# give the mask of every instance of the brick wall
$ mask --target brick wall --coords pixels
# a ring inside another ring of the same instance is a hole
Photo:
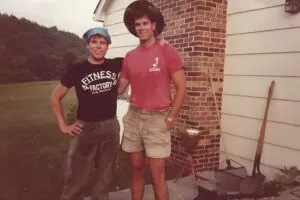
[[[217,118],[216,110],[213,99],[212,88],[208,76],[208,66],[211,70],[214,84],[218,103],[219,110],[221,110],[225,48],[227,0],[149,0],[161,9],[167,25],[162,35],[162,37],[169,41],[171,45],[177,48],[184,60],[186,68],[187,90],[187,99],[182,109],[178,119],[172,130],[172,154],[171,159],[184,166],[186,163],[185,159],[187,154],[184,147],[179,129],[181,127],[195,128],[201,130],[201,136],[197,147],[193,152],[193,164],[198,171],[216,168],[219,162],[220,134],[220,129]]]

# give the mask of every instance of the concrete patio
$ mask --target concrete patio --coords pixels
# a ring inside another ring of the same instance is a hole
[[[169,194],[169,199],[172,200],[192,200],[196,197],[198,196],[198,192],[197,187],[192,176],[189,176],[181,178],[175,183],[174,179],[172,180],[167,181],[167,183]],[[110,193],[110,199],[113,200],[130,200],[131,198],[131,194],[130,189],[124,189],[126,190],[121,190],[116,192]],[[152,185],[146,185],[145,187],[144,200],[155,200],[154,195],[152,187]]]
[[[194,180],[192,176],[189,176],[181,178],[176,182],[172,180],[167,181],[167,183],[169,194],[169,199],[172,200],[194,200],[198,195],[198,190]],[[291,191],[298,190],[300,190],[300,188],[293,188],[293,189],[284,191],[279,195],[281,196],[274,197],[270,197],[262,198],[259,200],[300,200],[300,198],[295,196],[291,194]],[[130,189],[125,189],[119,191],[110,193],[110,200],[130,200],[131,198],[131,194]],[[154,195],[152,187],[152,185],[146,185],[145,188],[144,199],[142,200],[155,200]],[[253,200],[253,198],[245,198],[242,200]],[[213,200],[211,199],[204,199],[207,200]],[[297,195],[300,195],[300,191],[299,194]]]

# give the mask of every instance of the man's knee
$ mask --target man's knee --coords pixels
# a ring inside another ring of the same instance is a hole
[[[150,158],[149,159],[149,164],[151,172],[155,174],[164,174],[165,170],[165,161],[164,159]]]
[[[143,171],[145,167],[145,156],[144,152],[138,152],[136,153],[131,153],[131,161],[132,167],[134,171]]]

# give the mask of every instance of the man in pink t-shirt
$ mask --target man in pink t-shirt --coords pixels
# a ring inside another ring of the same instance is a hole
[[[123,150],[130,153],[132,168],[132,200],[143,200],[144,178],[144,170],[147,157],[151,171],[156,200],[167,200],[168,198],[165,180],[165,158],[170,157],[171,147],[171,143],[169,130],[183,103],[185,95],[185,80],[183,67],[183,63],[176,49],[168,45],[162,46],[155,43],[155,37],[162,32],[164,25],[164,19],[158,8],[146,1],[135,1],[127,7],[124,16],[124,22],[130,32],[140,39],[140,45],[125,55],[118,92],[122,93],[129,84],[131,85],[130,105],[127,113],[123,119],[124,129],[122,145]],[[171,81],[176,89],[176,94],[172,102],[170,91]]]

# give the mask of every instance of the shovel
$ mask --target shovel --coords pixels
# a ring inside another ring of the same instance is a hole
[[[268,94],[268,98],[263,121],[257,146],[254,162],[253,167],[252,176],[248,176],[241,182],[240,187],[240,193],[243,194],[257,194],[257,195],[262,193],[263,184],[265,179],[265,177],[260,171],[260,164],[261,156],[263,148],[265,133],[267,119],[268,115],[269,105],[272,98],[275,81],[272,81],[272,82],[269,88]]]

